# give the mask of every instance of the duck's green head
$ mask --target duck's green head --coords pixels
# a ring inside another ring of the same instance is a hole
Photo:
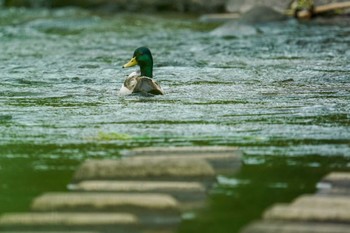
[[[152,78],[153,74],[153,60],[152,55],[150,51],[147,47],[140,47],[135,50],[132,58],[129,62],[124,65],[123,64],[123,68],[131,67],[137,65],[141,66],[140,67],[141,72],[141,76],[144,76]]]

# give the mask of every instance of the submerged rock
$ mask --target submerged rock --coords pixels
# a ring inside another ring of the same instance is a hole
[[[258,6],[250,10],[242,16],[239,20],[235,21],[230,21],[226,23],[222,26],[218,28],[211,32],[211,34],[216,36],[231,37],[236,37],[253,35],[258,33],[259,31],[256,25],[261,24],[273,22],[277,22],[285,20],[289,18],[281,13],[280,13],[269,7],[263,6]]]
[[[243,15],[239,21],[240,23],[249,24],[265,23],[272,22],[284,21],[284,20],[288,19],[288,17],[277,11],[272,8],[265,6],[258,6],[253,8],[249,11]]]
[[[226,37],[237,37],[254,35],[258,33],[258,29],[251,25],[240,24],[242,23],[238,22],[232,21],[234,22],[228,22],[226,23],[222,26],[212,31],[210,34],[215,36]]]
[[[288,8],[289,4],[292,1],[269,0],[229,0],[226,5],[226,10],[229,12],[239,12],[244,13],[248,11],[257,6],[266,6],[274,9],[279,11],[283,11]]]

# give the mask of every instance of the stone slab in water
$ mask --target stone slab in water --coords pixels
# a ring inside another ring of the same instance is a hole
[[[85,192],[81,193],[77,192],[71,193],[46,193],[33,200],[32,207],[33,211],[77,212],[125,212],[135,214],[139,219],[142,224],[149,224],[170,225],[178,224],[180,220],[180,214],[178,202],[171,195],[159,194],[148,194],[126,193],[97,193]]]
[[[335,196],[315,195],[305,195],[296,199],[292,204],[292,206],[298,206],[306,208],[316,208],[325,209],[325,210],[330,208],[333,209],[342,210],[340,209],[350,210],[350,197],[348,196]]]
[[[341,195],[345,196],[346,195],[350,195],[350,172],[333,172],[323,178],[317,185],[318,190],[318,194],[337,195]]]
[[[292,221],[302,221],[325,222],[350,222],[350,212],[348,208],[329,208],[313,207],[305,206],[307,207],[288,205],[278,204],[267,210],[264,214],[264,218],[268,220]]]
[[[169,195],[161,194],[148,194],[126,193],[101,193],[81,192],[75,192],[71,193],[47,193],[42,195],[35,199],[32,204],[32,209],[36,211],[46,211],[67,210],[90,209],[97,211],[114,210],[138,208],[143,209],[166,211],[176,211],[178,206],[177,201]]]
[[[204,146],[202,147],[159,147],[139,148],[128,151],[124,153],[124,156],[132,156],[132,158],[144,158],[150,159],[155,157],[176,159],[178,160],[183,159],[203,159],[209,162],[218,173],[229,172],[235,171],[240,167],[241,163],[242,152],[238,148],[234,147],[222,146]]]
[[[199,180],[204,181],[213,180],[215,175],[213,168],[205,160],[195,159],[188,159],[184,160],[164,158],[156,159],[148,159],[144,160],[127,158],[128,159],[110,160],[89,160],[84,162],[79,168],[75,174],[73,180],[75,182],[86,180],[119,180],[123,179],[128,180],[186,180],[197,181]]]
[[[132,192],[130,191],[139,192],[179,192],[177,191],[186,192],[205,192],[205,187],[201,183],[197,182],[181,182],[173,181],[175,182],[157,181],[149,181],[151,182],[143,181],[83,181],[73,186],[72,185],[72,190],[91,191],[111,191]]]
[[[343,196],[350,196],[350,189],[348,188],[322,188],[318,190],[317,194],[326,195]]]
[[[132,229],[139,223],[138,219],[134,215],[125,213],[14,213],[12,214],[5,214],[0,217],[0,231],[15,231],[15,230],[19,231],[23,230],[28,231],[42,231],[46,232],[53,231],[67,231],[71,232],[78,231],[87,231],[91,232],[102,230],[107,233],[119,231],[136,232]]]
[[[322,223],[300,222],[289,222],[267,221],[261,221],[249,225],[242,230],[241,233],[350,233],[350,224],[342,224]]]
[[[198,182],[161,181],[98,181],[83,181],[79,183],[75,184],[69,186],[70,190],[77,191],[100,192],[118,192],[123,193],[127,192],[140,193],[162,193],[168,194],[174,197],[183,205],[183,202],[188,203],[186,204],[192,203],[194,204],[199,202],[203,202],[206,197],[206,189],[204,185]],[[192,204],[189,205],[193,206]]]
[[[319,188],[325,188],[323,189],[329,188],[327,189],[334,188],[348,188],[350,191],[350,172],[332,172],[321,180],[318,185]]]
[[[201,159],[207,161],[212,167],[215,171],[215,173],[223,174],[228,173],[233,174],[231,173],[237,172],[241,165],[241,160],[236,157],[234,157],[230,154],[190,154],[186,155],[163,155],[153,156],[155,155],[139,156],[131,157],[132,159],[147,160],[165,160],[170,159],[180,161],[178,160],[182,160]]]
[[[268,23],[277,22],[283,21],[287,19],[287,17],[271,8],[264,6],[255,6],[243,15],[239,20],[235,21],[229,21],[223,25],[217,28],[210,33],[214,36],[225,37],[236,37],[249,36],[257,34],[262,32],[259,25]]]
[[[212,154],[229,153],[233,155],[241,156],[241,152],[237,147],[223,146],[201,146],[195,147],[189,146],[185,146],[183,147],[155,147],[137,148],[124,152],[124,155],[170,155],[174,154],[178,155],[199,154]]]

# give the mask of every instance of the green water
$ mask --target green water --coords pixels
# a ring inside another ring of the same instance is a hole
[[[218,177],[219,183],[211,190],[206,209],[193,213],[196,218],[184,221],[179,232],[236,232],[243,224],[260,217],[263,209],[276,202],[289,201],[303,193],[315,191],[315,184],[327,172],[337,170],[350,170],[350,24],[343,20],[329,23],[299,23],[292,21],[261,26],[257,35],[238,38],[215,38],[208,33],[216,26],[199,23],[195,17],[172,15],[100,15],[76,9],[46,10],[0,9],[0,213],[28,211],[31,199],[44,192],[65,190],[77,166],[86,158],[117,158],[123,149],[145,146],[208,145],[224,145],[239,146],[244,153],[244,163],[240,173]],[[147,45],[153,53],[155,66],[154,75],[164,88],[166,95],[149,98],[134,96],[121,97],[117,95],[124,78],[134,69],[121,69],[122,65],[130,59],[135,48]]]

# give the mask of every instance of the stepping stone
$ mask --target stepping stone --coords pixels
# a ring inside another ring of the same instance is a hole
[[[124,151],[123,155],[130,155],[134,156],[139,155],[188,155],[190,154],[195,155],[195,154],[199,155],[206,154],[217,154],[224,153],[241,155],[241,151],[236,147],[222,146],[203,146],[195,147],[189,146],[186,146],[182,147],[153,147],[137,148],[130,150]]]
[[[121,208],[136,208],[156,210],[175,211],[177,210],[178,203],[174,198],[169,195],[161,194],[145,194],[127,193],[123,194],[119,193],[96,193],[84,192],[82,193],[75,192],[71,193],[46,193],[33,200],[32,209],[38,211],[49,211],[67,209],[85,208],[87,209],[91,208],[95,210],[113,210]]]
[[[180,220],[180,215],[178,203],[174,198],[169,195],[161,194],[148,194],[126,193],[106,193],[75,192],[71,193],[47,193],[33,200],[32,207],[33,211],[77,212],[126,212],[131,213],[137,216],[142,224],[149,224],[149,223],[165,225],[178,224]]]
[[[299,207],[310,208],[330,209],[334,209],[343,210],[341,209],[348,210],[350,213],[350,197],[348,196],[333,196],[313,195],[305,195],[298,198],[293,202],[291,206],[295,206]]]
[[[82,164],[74,175],[73,182],[78,182],[84,180],[159,180],[174,181],[185,180],[209,182],[215,180],[215,173],[213,169],[205,160],[197,159],[170,159],[166,158],[154,159],[139,159],[123,158],[125,159],[111,160],[88,160]]]
[[[241,163],[242,152],[238,148],[234,147],[220,146],[208,146],[204,147],[155,147],[139,148],[124,152],[123,155],[128,156],[135,158],[146,158],[148,159],[156,157],[162,157],[176,159],[203,159],[209,162],[218,173],[234,172],[240,167]]]
[[[71,232],[78,231],[97,231],[102,230],[105,232],[135,232],[136,226],[139,222],[137,218],[134,215],[125,213],[15,213],[13,214],[5,214],[0,217],[0,230],[19,231],[67,231]]]
[[[71,190],[92,191],[105,191],[136,192],[180,192],[178,191],[185,192],[205,192],[205,187],[201,183],[197,182],[180,182],[176,181],[172,182],[162,181],[151,181],[147,182],[143,181],[103,181],[95,180],[97,181],[90,180],[92,181],[83,181],[77,184],[71,186]]]
[[[318,190],[317,194],[323,195],[342,196],[349,196],[350,194],[350,189],[346,188],[335,188],[327,189],[329,188],[325,189],[323,188]]]
[[[266,221],[260,221],[249,225],[243,229],[240,233],[350,233],[350,224],[342,224],[322,223],[300,222],[288,222]]]
[[[123,193],[127,192],[140,193],[157,193],[168,194],[174,197],[181,204],[180,209],[187,209],[202,206],[205,200],[206,196],[206,191],[205,186],[198,182],[160,181],[95,181],[91,181],[83,181],[79,183],[70,185],[68,186],[70,190],[76,191],[95,192],[114,192]]]
[[[267,210],[264,214],[264,219],[269,220],[292,221],[302,221],[325,222],[337,222],[341,223],[350,221],[350,213],[349,209],[344,208],[340,209],[327,207],[329,208],[302,206],[298,206],[278,204]]]
[[[348,194],[350,193],[350,172],[332,172],[321,180],[317,185],[318,190],[319,188],[319,193],[327,194],[327,193],[336,195],[341,193]]]
[[[332,182],[336,183],[337,182],[342,183],[346,185],[350,184],[350,172],[332,172],[323,178],[322,181],[328,182]]]

